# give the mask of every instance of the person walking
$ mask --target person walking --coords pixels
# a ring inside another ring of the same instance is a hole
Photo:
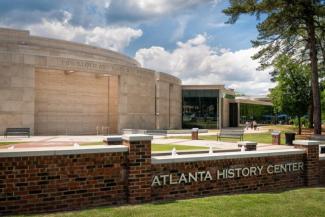
[[[254,119],[253,124],[254,131],[255,130],[257,130],[257,123]]]
[[[250,122],[246,121],[245,124],[245,129],[248,130],[250,125]]]

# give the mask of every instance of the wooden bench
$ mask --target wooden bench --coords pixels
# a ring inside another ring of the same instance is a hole
[[[219,142],[221,138],[235,138],[241,140],[239,141],[243,141],[244,131],[243,129],[237,130],[239,129],[220,129],[220,133],[218,134],[217,135],[217,139]]]
[[[28,135],[26,136],[30,137],[30,128],[6,128],[6,130],[4,134],[4,137],[7,137],[9,135]]]

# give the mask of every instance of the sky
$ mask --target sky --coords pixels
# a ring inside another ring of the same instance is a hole
[[[249,95],[265,95],[274,84],[270,82],[269,70],[263,71],[255,70],[259,66],[258,61],[250,59],[252,55],[257,52],[257,48],[252,48],[250,41],[256,39],[257,35],[256,25],[259,21],[253,16],[243,16],[234,24],[225,24],[227,17],[221,11],[229,6],[229,0],[68,0],[0,0],[0,27],[12,28],[29,30],[34,35],[60,39],[88,44],[112,50],[117,51],[136,59],[143,67],[171,74],[180,78],[183,84],[225,84],[227,88],[233,88],[239,93]]]

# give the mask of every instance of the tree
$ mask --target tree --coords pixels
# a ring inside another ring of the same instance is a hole
[[[230,0],[230,6],[223,11],[226,15],[230,16],[228,23],[235,23],[241,14],[246,14],[255,15],[259,20],[262,14],[264,18],[257,26],[259,33],[257,40],[252,41],[254,47],[261,47],[260,51],[252,57],[255,59],[259,59],[261,64],[261,69],[274,64],[279,55],[285,54],[298,60],[302,63],[309,63],[311,70],[311,87],[313,106],[314,130],[314,134],[321,134],[321,107],[320,100],[319,77],[318,66],[324,66],[325,53],[324,49],[325,33],[324,35],[325,24],[324,20],[325,14],[324,0]]]
[[[276,112],[283,112],[291,116],[294,116],[298,118],[298,125],[299,127],[298,134],[301,134],[301,117],[307,113],[311,96],[310,93],[310,68],[306,65],[302,65],[297,63],[293,60],[288,57],[283,55],[277,58],[275,64],[275,70],[277,71],[277,75],[275,76],[275,80],[277,83],[276,87],[271,90],[270,96],[272,100]]]

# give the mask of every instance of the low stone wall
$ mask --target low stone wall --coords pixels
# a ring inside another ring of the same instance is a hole
[[[21,214],[79,209],[104,205],[133,204],[162,200],[171,200],[198,197],[210,195],[234,193],[276,191],[305,186],[317,186],[325,184],[325,157],[318,154],[318,143],[314,141],[294,141],[295,149],[215,153],[187,154],[170,156],[151,156],[151,144],[152,136],[138,134],[136,135],[123,135],[123,145],[82,147],[62,147],[50,150],[44,148],[0,150],[0,215],[13,214]]]

